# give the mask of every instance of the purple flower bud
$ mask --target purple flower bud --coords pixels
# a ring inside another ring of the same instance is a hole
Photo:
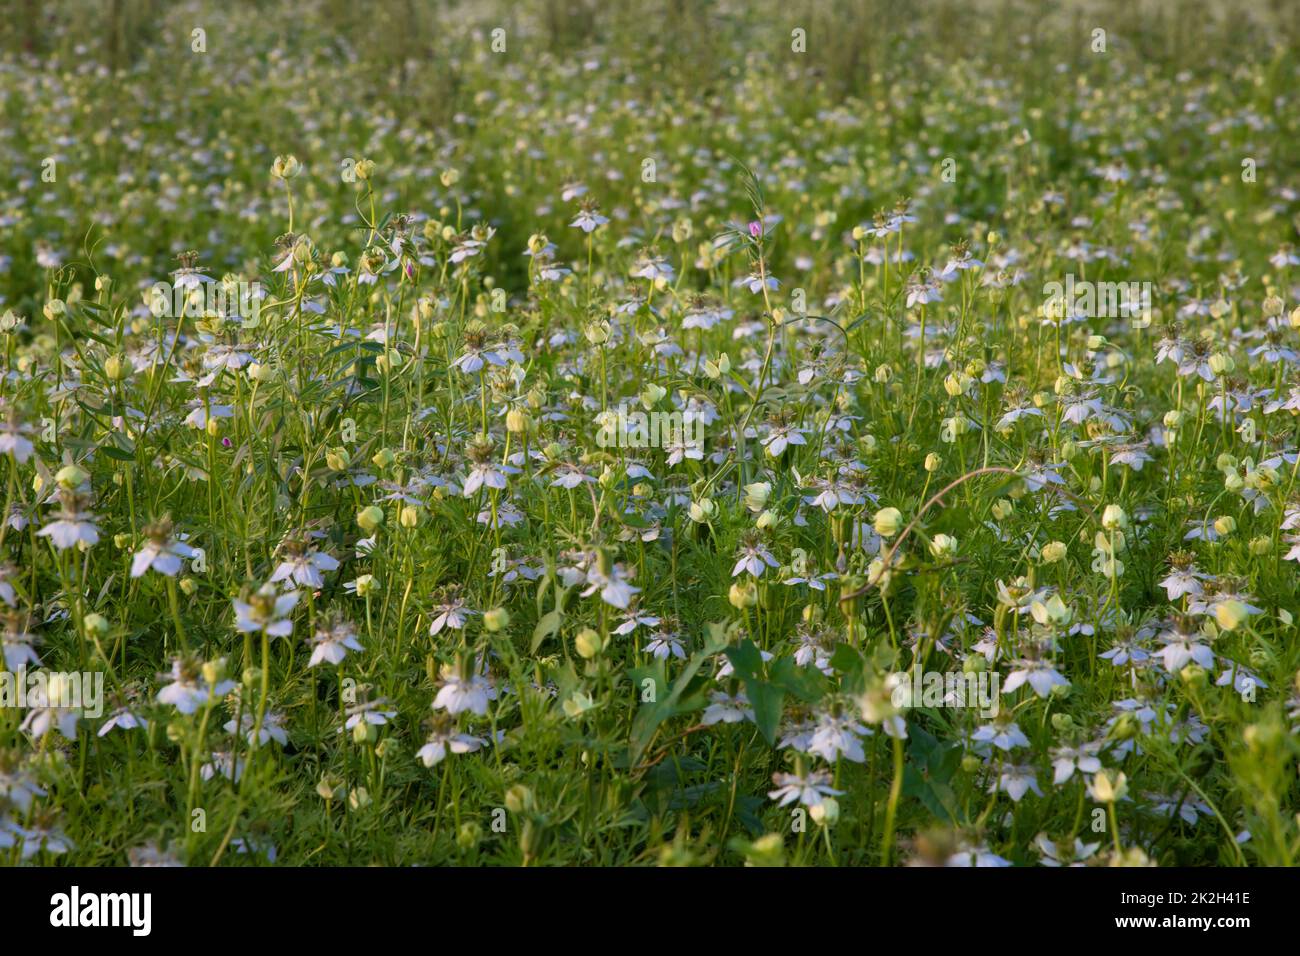
[[[751,221],[748,227],[751,236],[756,239],[762,235],[763,229],[762,223],[759,221]]]

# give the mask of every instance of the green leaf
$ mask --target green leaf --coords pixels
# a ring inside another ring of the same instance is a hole
[[[707,682],[701,680],[698,685],[692,686],[699,669],[721,649],[711,637],[703,649],[690,657],[667,695],[657,694],[655,702],[643,704],[633,720],[629,744],[630,761],[634,764],[638,762],[653,741],[661,724],[668,719],[703,707],[705,702],[704,686]]]
[[[131,462],[135,461],[135,454],[110,444],[104,444],[99,446],[99,451],[111,458],[115,460],[126,462]]]
[[[562,613],[557,609],[544,614],[538,622],[534,629],[530,651],[535,653],[539,647],[545,640],[558,632],[562,623],[563,617]]]
[[[761,674],[763,665],[761,653],[752,640],[747,639],[740,644],[726,649],[726,655],[731,662],[736,676],[744,680],[754,679]]]
[[[775,685],[755,678],[745,682],[747,696],[754,711],[757,727],[770,747],[775,745],[777,732],[782,714],[784,691]]]
[[[826,681],[820,671],[812,667],[799,667],[792,657],[784,657],[774,662],[769,668],[771,682],[805,703],[813,703],[821,699],[826,691]]]

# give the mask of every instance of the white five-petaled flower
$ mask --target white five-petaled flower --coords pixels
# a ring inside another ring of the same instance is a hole
[[[833,762],[842,756],[852,762],[861,763],[866,759],[861,738],[871,734],[870,729],[848,714],[840,714],[824,713],[818,718],[807,748],[808,752],[818,755],[829,762]]]
[[[453,667],[444,666],[442,673],[443,682],[432,704],[434,710],[445,710],[453,716],[463,712],[470,712],[479,716],[486,716],[489,702],[496,699],[497,693],[490,680],[481,675],[472,673],[466,677]]]
[[[99,534],[95,521],[95,516],[87,509],[84,497],[77,493],[65,491],[61,493],[61,507],[54,520],[37,532],[37,536],[48,537],[58,550],[63,550],[80,545],[91,547],[99,541]]]
[[[463,629],[467,620],[468,616],[480,613],[467,607],[464,600],[458,597],[451,599],[435,608],[432,613],[430,635],[435,636],[445,628],[458,629]]]
[[[462,493],[464,497],[473,497],[480,487],[485,486],[492,489],[500,490],[505,488],[507,483],[505,474],[491,461],[483,461],[474,464],[464,485]]]
[[[1032,792],[1041,797],[1043,794],[1037,782],[1035,769],[1030,764],[1003,764],[999,778],[990,785],[990,792],[1001,790],[1007,793],[1011,798],[1013,802],[1019,802],[1027,792]]]
[[[733,568],[732,574],[733,578],[747,572],[755,577],[761,577],[767,567],[775,568],[779,567],[779,562],[760,544],[749,544],[741,548],[739,558]]]
[[[1041,659],[1022,659],[1015,662],[1017,668],[1008,675],[1002,691],[1006,695],[1011,693],[1027,682],[1038,697],[1043,698],[1048,696],[1054,686],[1068,686],[1069,683],[1055,668],[1049,661]]]
[[[315,550],[303,550],[295,547],[277,567],[270,579],[271,584],[291,580],[299,586],[312,589],[320,589],[324,583],[322,572],[331,572],[338,569],[339,561],[327,553]]]
[[[348,651],[363,651],[364,647],[360,643],[351,624],[345,621],[338,621],[327,627],[320,628],[311,639],[312,652],[308,667],[313,667],[326,663],[337,665],[346,658]]]
[[[1097,755],[1102,747],[1099,741],[1088,741],[1075,746],[1061,746],[1052,750],[1054,772],[1053,785],[1059,785],[1069,780],[1077,770],[1082,773],[1091,774],[1097,773],[1102,767]]]
[[[157,702],[175,707],[182,714],[191,714],[209,702],[230,693],[236,686],[234,682],[229,680],[220,681],[214,686],[208,683],[200,669],[177,658],[173,660],[171,673],[165,676],[171,680],[158,692]]]
[[[642,649],[657,659],[664,660],[671,656],[684,660],[687,656],[682,636],[674,631],[661,630],[656,631]]]
[[[299,593],[295,591],[279,594],[273,584],[268,584],[252,594],[247,602],[237,599],[233,601],[236,614],[235,628],[241,633],[265,633],[272,637],[287,637],[292,633],[293,623],[290,616],[299,601]]]
[[[701,719],[701,724],[708,726],[720,723],[737,723],[746,720],[754,721],[755,715],[743,691],[733,695],[716,690],[710,692],[711,703],[706,707]]]
[[[487,739],[465,732],[457,732],[449,728],[438,728],[431,733],[426,743],[417,751],[416,755],[426,767],[433,767],[442,761],[448,753],[463,754],[476,752],[488,743]]]
[[[147,539],[141,549],[133,557],[130,577],[135,578],[141,577],[150,569],[170,577],[178,574],[182,569],[184,560],[195,558],[198,552],[186,543],[181,536],[172,536],[170,522],[165,520],[144,529]]]
[[[832,788],[830,771],[822,770],[815,770],[805,773],[775,773],[772,778],[776,788],[768,792],[769,798],[778,801],[778,806],[786,806],[797,801],[807,807],[817,806],[827,797],[843,795],[843,791]]]
[[[29,426],[21,423],[11,418],[5,421],[0,421],[0,454],[11,454],[19,464],[25,464],[31,456],[34,450],[34,445],[28,436],[34,430]]]

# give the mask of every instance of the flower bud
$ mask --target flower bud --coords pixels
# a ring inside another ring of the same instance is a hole
[[[376,726],[361,718],[352,729],[352,736],[355,743],[362,744],[375,741],[378,736],[378,730]]]
[[[934,536],[930,542],[929,549],[932,555],[936,558],[942,558],[956,553],[958,545],[957,539],[946,534],[941,533]]]
[[[1125,774],[1108,768],[1103,768],[1094,776],[1092,786],[1092,796],[1097,802],[1106,803],[1113,803],[1121,799],[1127,792],[1127,780]]]
[[[359,526],[365,533],[372,533],[383,524],[385,515],[382,509],[376,505],[370,505],[360,511],[356,519]]]
[[[531,812],[535,807],[535,799],[530,789],[521,784],[516,784],[507,789],[504,797],[506,809],[513,814],[518,814],[524,812]]]
[[[465,821],[458,829],[456,839],[457,846],[463,851],[469,851],[477,847],[482,837],[482,827],[475,821]]]
[[[64,489],[74,490],[81,486],[89,477],[88,473],[76,465],[67,465],[59,470],[55,476],[56,483]]]
[[[271,172],[274,177],[286,180],[297,176],[301,171],[301,163],[292,155],[277,155],[271,167]]]
[[[584,628],[575,636],[575,648],[580,657],[586,660],[594,659],[601,653],[604,647],[604,643],[599,633],[592,628]]]
[[[759,513],[765,508],[772,489],[771,483],[765,482],[756,482],[744,485],[744,503],[749,510],[754,513]]]
[[[751,581],[733,583],[730,587],[728,598],[733,607],[739,609],[756,606],[758,599],[758,590],[756,584]]]
[[[1068,547],[1063,541],[1052,541],[1043,547],[1041,554],[1044,563],[1051,564],[1056,563],[1062,560],[1067,556],[1068,551]]]
[[[120,381],[125,379],[129,374],[131,367],[129,362],[124,360],[120,356],[113,354],[106,358],[103,366],[105,375],[109,381]]]
[[[840,815],[840,805],[833,797],[824,797],[821,802],[812,806],[809,811],[809,815],[817,825],[832,828],[838,823]]]
[[[903,526],[903,516],[897,508],[889,507],[877,511],[873,523],[875,532],[885,538],[891,537],[898,533]]]
[[[205,682],[210,686],[215,686],[223,681],[226,675],[226,662],[225,658],[217,658],[219,659],[205,662],[202,667],[202,675]]]
[[[1234,598],[1215,605],[1214,610],[1215,621],[1225,630],[1231,631],[1236,629],[1249,618],[1250,611],[1244,603]]]
[[[513,434],[522,434],[528,431],[531,421],[530,417],[524,409],[516,407],[511,407],[507,413],[506,420],[507,430]]]
[[[1118,530],[1126,526],[1129,521],[1123,507],[1113,504],[1107,505],[1103,512],[1101,523],[1106,530],[1113,531]]]

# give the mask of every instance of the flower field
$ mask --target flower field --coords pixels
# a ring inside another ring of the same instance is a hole
[[[24,4],[0,33],[0,337],[0,646],[0,861],[6,865],[915,866],[1290,866],[1300,860],[1300,287],[1300,20],[1283,4],[1207,5],[1193,18],[1177,3],[820,0],[779,3],[132,2]]]

